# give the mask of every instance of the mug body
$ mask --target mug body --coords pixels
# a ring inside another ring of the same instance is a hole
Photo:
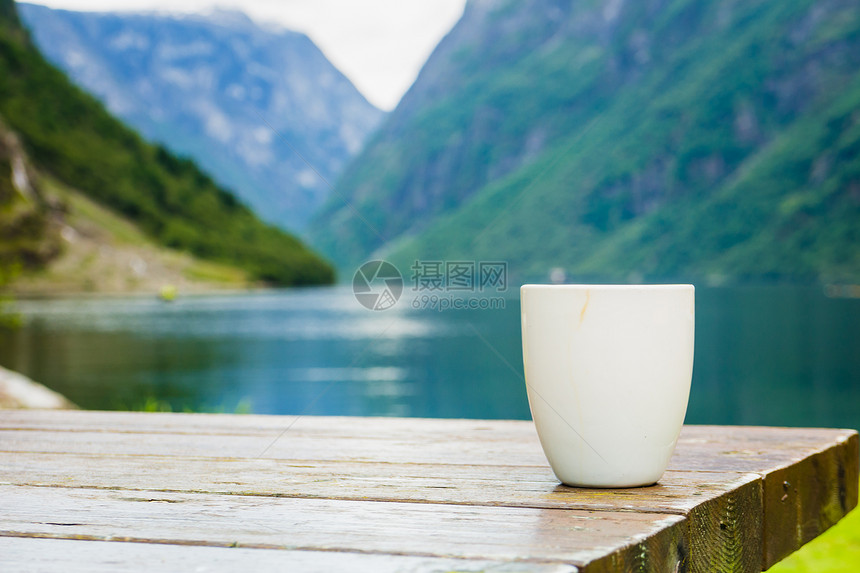
[[[654,484],[661,477],[672,454],[685,417],[692,375],[694,342],[694,287],[690,285],[524,285],[521,289],[521,311],[524,367],[530,408],[544,451],[557,478],[566,485],[594,487],[630,487]]]

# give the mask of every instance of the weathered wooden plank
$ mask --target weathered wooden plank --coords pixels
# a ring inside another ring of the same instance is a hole
[[[278,441],[286,440],[300,452],[302,441],[311,440],[327,446],[327,440],[344,441],[355,448],[357,455],[365,455],[363,445],[378,446],[378,439],[393,447],[401,462],[413,461],[396,449],[402,445],[421,457],[428,452],[414,450],[418,447],[451,446],[451,441],[485,447],[485,455],[474,458],[471,446],[464,449],[448,448],[455,456],[448,463],[519,465],[545,465],[533,423],[529,421],[492,420],[450,420],[410,418],[384,418],[304,417],[282,416],[69,411],[65,412],[42,412],[0,411],[0,430],[61,430],[67,432],[135,433],[180,435],[190,433],[199,436],[260,437],[246,441],[240,440],[236,444],[249,444],[237,456],[252,458],[288,428]],[[737,472],[760,471],[766,466],[802,458],[852,430],[726,426],[685,426],[670,468],[682,470],[713,470],[715,458],[735,464]],[[323,449],[324,459],[332,459],[339,452]],[[456,457],[457,450],[467,452]]]
[[[12,429],[0,430],[0,450],[11,451],[97,453],[105,450],[117,454],[165,455],[228,458],[256,458],[266,449],[266,458],[314,461],[349,461],[521,466],[547,466],[531,422],[510,422],[520,429],[508,433],[497,436],[493,430],[468,430],[468,427],[483,428],[474,421],[455,421],[462,431],[451,433],[447,420],[421,421],[424,431],[382,432],[383,420],[374,420],[374,436],[370,437],[348,424],[330,420],[327,426],[318,419],[313,419],[318,429],[292,428],[269,447],[277,436],[267,432],[214,434],[192,432],[170,433],[159,427],[148,433],[142,427],[134,432],[112,431],[108,428],[72,430]],[[685,428],[669,467],[681,471],[727,471],[767,473],[808,457],[853,432],[849,430],[812,430],[761,428],[746,428],[742,431],[716,427],[693,427]],[[395,419],[395,427],[403,427],[403,419]]]
[[[762,570],[762,545],[764,533],[764,525],[762,517],[762,480],[758,478],[742,484],[737,484],[735,488],[723,495],[710,497],[692,510],[686,523],[690,542],[690,571],[703,573],[757,571]]]
[[[0,429],[83,431],[123,432],[137,433],[259,435],[272,438],[289,427],[289,434],[330,437],[374,438],[387,440],[453,437],[466,440],[523,442],[527,444],[538,443],[532,421],[399,418],[374,418],[200,414],[76,411],[42,411],[0,410]],[[720,443],[752,446],[767,444],[778,448],[782,442],[817,445],[843,430],[804,428],[780,428],[737,426],[684,426],[678,445],[686,442],[702,444]]]
[[[675,534],[675,544],[641,544],[636,552],[610,554],[591,565],[590,571],[610,572],[627,571],[687,571],[695,573],[732,572],[749,572],[761,570],[761,544],[763,535],[761,517],[761,482],[759,478],[738,484],[730,493],[713,497],[701,503],[690,511],[684,523],[684,537]],[[655,568],[655,563],[677,564],[672,568]],[[670,553],[666,555],[667,546]]]
[[[822,533],[837,522],[856,506],[858,501],[858,466],[860,458],[858,451],[858,437],[856,433],[839,439],[834,445],[795,463],[768,473],[764,480],[764,517],[767,528],[764,543],[764,567],[768,568]]]
[[[725,427],[685,427],[666,476],[658,487],[619,491],[575,490],[557,484],[548,469],[531,422],[454,420],[303,418],[296,421],[288,417],[67,412],[59,413],[0,413],[1,466],[18,459],[18,469],[47,483],[78,486],[123,487],[120,483],[136,483],[136,488],[187,490],[190,484],[168,468],[187,467],[191,475],[218,476],[222,479],[202,480],[202,491],[347,499],[382,499],[488,505],[667,512],[690,515],[680,545],[653,537],[637,544],[637,552],[616,552],[613,557],[590,562],[589,569],[650,563],[648,556],[686,564],[690,570],[708,570],[702,556],[724,563],[723,570],[746,570],[752,561],[750,548],[760,548],[759,563],[767,566],[824,530],[857,503],[857,432],[841,430]],[[78,456],[71,474],[52,473],[43,462],[52,456],[58,461]],[[259,460],[256,456],[290,424],[294,425]],[[87,482],[86,471],[94,471],[93,479],[110,485]],[[735,489],[730,485],[733,473],[740,479]],[[88,457],[99,461],[86,470]],[[742,475],[754,471],[762,480]],[[63,459],[64,451],[78,453]]]
[[[338,436],[346,434],[356,437],[386,439],[419,436],[431,431],[435,436],[474,437],[481,439],[515,439],[527,436],[536,439],[533,422],[521,420],[488,420],[369,417],[243,415],[93,411],[63,411],[54,416],[49,412],[33,410],[0,410],[0,429],[86,430],[93,431],[163,433],[180,433],[276,436],[287,428],[292,432],[312,434],[316,436]]]
[[[686,427],[673,462],[691,470],[708,470],[715,467],[756,472],[763,476],[763,568],[768,568],[829,528],[856,506],[858,497],[858,467],[860,463],[857,432],[852,430],[807,429],[803,428],[695,427]]]
[[[580,570],[586,573],[616,573],[621,571],[630,572],[653,573],[690,571],[689,529],[685,527],[671,527],[665,529],[659,534],[638,540],[633,544],[620,551],[604,552],[603,556],[596,558],[586,565],[582,565]]]
[[[367,462],[410,463],[527,465],[546,466],[547,462],[536,438],[531,447],[516,447],[516,442],[499,439],[469,440],[446,434],[421,434],[372,438],[350,435],[343,428],[340,434],[318,435],[291,431],[272,444],[274,437],[270,435],[173,433],[125,433],[107,431],[0,430],[0,450],[7,451],[96,453],[106,451],[118,454],[131,454],[228,458],[258,458],[265,451],[265,457],[274,459]]]
[[[338,499],[428,502],[517,507],[627,511],[686,514],[704,502],[729,494],[759,478],[756,474],[704,472],[668,472],[657,486],[606,490],[561,486],[548,467],[485,466],[325,462],[293,462],[278,460],[177,458],[173,457],[60,454],[0,453],[0,484],[194,492]]]
[[[670,468],[691,471],[730,471],[755,472],[763,475],[804,459],[824,449],[834,446],[838,442],[858,433],[854,430],[836,429],[726,426],[685,426],[678,442],[675,454],[669,463]]]
[[[186,573],[190,571],[204,571],[208,573],[233,573],[237,571],[278,571],[287,570],[297,573],[329,573],[337,571],[360,573],[404,572],[419,573],[459,572],[466,573],[576,573],[576,567],[563,564],[551,564],[506,562],[326,551],[299,551],[214,547],[189,545],[139,543],[14,537],[0,537],[0,563],[5,571],[88,573],[114,573],[118,571],[157,571],[161,573]]]
[[[633,561],[643,546],[654,547],[652,554],[666,556],[661,562],[652,562],[656,571],[673,570],[674,547],[685,546],[687,533],[682,516],[646,513],[513,508],[410,503],[276,498],[260,497],[13,486],[0,486],[4,507],[0,519],[0,536],[106,540],[313,551],[342,551],[435,557],[573,564],[586,570],[605,556],[616,552],[621,559]]]
[[[710,571],[717,561],[725,571],[758,570],[761,548],[761,481],[756,474],[670,472],[659,486],[614,490],[579,489],[559,485],[548,468],[483,466],[442,466],[411,464],[373,464],[319,463],[302,467],[273,460],[181,460],[182,472],[177,472],[177,458],[126,456],[121,457],[15,454],[13,459],[0,455],[0,481],[71,487],[91,486],[124,489],[131,488],[176,491],[201,491],[265,495],[387,501],[416,501],[514,507],[535,507],[604,510],[623,510],[689,514],[696,525],[685,538],[675,535],[667,546],[657,538],[642,543],[642,551],[622,553],[635,561],[620,561],[622,552],[594,567],[643,566],[672,559],[687,562],[690,571]],[[700,549],[691,534],[697,535],[706,528],[713,541]],[[722,545],[742,548],[736,552],[722,552]]]
[[[175,457],[157,460],[128,457],[107,462],[107,458],[91,457],[78,466],[62,456],[54,456],[36,465],[29,463],[20,464],[4,459],[4,465],[11,463],[10,476],[27,476],[26,481],[64,485],[98,483],[103,487],[126,488],[151,484],[205,491],[207,476],[214,476],[213,489],[234,492],[259,492],[268,486],[273,495],[324,496],[352,499],[403,500],[533,507],[620,509],[647,511],[665,510],[691,514],[699,528],[710,522],[710,530],[718,532],[714,539],[748,549],[743,554],[712,552],[721,548],[718,542],[700,549],[691,534],[699,534],[695,528],[680,539],[676,533],[668,545],[657,546],[655,539],[643,544],[644,553],[628,552],[623,555],[635,556],[634,561],[624,562],[620,552],[608,562],[613,568],[621,563],[646,565],[649,559],[670,559],[687,560],[691,571],[709,571],[718,557],[728,571],[757,570],[760,560],[751,568],[738,567],[749,563],[743,556],[760,554],[761,533],[759,479],[754,474],[690,474],[671,472],[668,485],[612,491],[570,488],[558,485],[550,473],[543,476],[543,482],[520,481],[533,476],[504,475],[504,469],[524,471],[519,468],[505,468],[492,480],[480,474],[485,467],[455,467],[460,472],[452,476],[444,476],[444,468],[417,466],[421,470],[431,470],[427,481],[420,475],[394,479],[387,472],[396,473],[396,468],[379,468],[385,464],[364,465],[364,475],[343,475],[343,471],[356,473],[354,464],[341,464],[341,475],[329,473],[330,466],[308,468],[280,467],[274,461],[264,460],[275,471],[261,472],[259,461],[243,475],[223,471],[224,464],[248,463],[240,460],[231,462],[183,461],[179,473]],[[726,519],[724,515],[730,516],[728,531],[720,531],[717,526]],[[296,470],[304,473],[298,484],[291,484]],[[739,515],[723,510],[737,506],[744,509]],[[46,465],[55,469],[45,476],[43,472]],[[269,476],[266,480],[259,479],[263,472]],[[467,468],[473,475],[464,475]]]

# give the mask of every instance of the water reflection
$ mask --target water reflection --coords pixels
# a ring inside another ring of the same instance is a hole
[[[170,305],[148,298],[31,301],[18,304],[27,321],[22,331],[3,337],[0,361],[62,392],[85,408],[138,408],[148,397],[167,402],[175,409],[231,410],[244,401],[257,413],[305,413],[359,415],[405,415],[439,417],[469,417],[473,412],[495,417],[528,417],[521,381],[484,350],[474,354],[472,320],[491,328],[507,316],[437,314],[412,310],[407,303],[385,312],[370,312],[356,302],[350,289],[313,289],[232,296],[185,297]],[[499,343],[518,353],[518,333],[514,338]]]
[[[511,297],[503,310],[419,311],[402,302],[387,312],[368,311],[355,301],[349,289],[327,288],[227,296],[185,297],[170,305],[148,298],[29,301],[18,304],[27,321],[23,330],[0,337],[0,364],[19,370],[63,393],[87,409],[139,408],[148,397],[170,404],[173,409],[232,411],[244,401],[257,413],[287,414],[390,415],[489,418],[529,418],[522,380],[518,300]],[[687,420],[691,423],[729,423],[860,427],[860,300],[828,298],[812,287],[698,289],[695,375]]]
[[[828,298],[817,288],[760,287],[754,288],[706,290],[699,295],[701,303],[697,305],[697,344],[694,382],[696,391],[687,418],[706,423],[746,423],[782,425],[860,426],[860,300]]]

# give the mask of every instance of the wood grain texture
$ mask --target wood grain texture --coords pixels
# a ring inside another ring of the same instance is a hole
[[[729,471],[754,472],[763,475],[804,459],[824,449],[837,446],[838,442],[858,433],[854,430],[807,428],[786,428],[731,426],[684,426],[675,453],[670,461],[669,468],[691,471]]]
[[[340,427],[340,433],[301,431],[294,427],[270,447],[264,457],[269,459],[311,462],[326,461],[487,466],[548,466],[536,437],[531,439],[530,433],[522,432],[506,440],[490,434],[456,436],[445,433],[423,432],[413,436],[393,435],[389,438],[351,435],[348,428]],[[105,429],[6,429],[0,431],[0,450],[11,452],[44,452],[97,454],[108,451],[115,455],[150,455],[226,459],[258,459],[262,451],[277,437],[270,434],[220,434],[185,432],[115,432]],[[805,458],[849,435],[849,431],[835,431],[822,435],[819,430],[815,439],[798,439],[790,433],[782,441],[764,428],[750,429],[756,439],[742,439],[738,436],[683,436],[669,465],[670,469],[684,471],[754,472],[764,475]]]
[[[689,544],[688,531],[686,527],[669,527],[652,536],[642,539],[636,540],[623,549],[609,552],[587,564],[580,565],[580,571],[587,573],[644,572],[664,572],[688,571],[689,563]]]
[[[670,467],[681,466],[690,470],[709,471],[714,468],[756,472],[762,476],[763,546],[762,569],[768,568],[819,535],[847,514],[857,503],[858,479],[858,436],[856,431],[806,428],[768,428],[691,426],[685,428]]]
[[[0,450],[12,451],[97,453],[109,447],[112,453],[229,458],[257,458],[271,444],[264,457],[273,459],[330,461],[521,466],[526,465],[547,467],[532,421],[445,420],[382,418],[295,417],[283,416],[66,411],[62,412],[0,411]],[[856,432],[850,430],[709,426],[685,426],[668,468],[683,471],[732,471],[765,474],[802,459]]]
[[[488,567],[556,566],[591,571],[758,571],[802,545],[838,520],[857,503],[858,460],[856,431],[842,430],[698,426],[685,427],[667,472],[656,486],[618,490],[581,489],[560,485],[545,462],[532,422],[371,418],[339,418],[79,412],[0,411],[0,485],[0,499],[12,499],[15,515],[0,514],[1,535],[40,538],[32,543],[53,544],[67,538],[88,539],[77,543],[103,543],[105,537],[151,545],[212,550],[237,544],[245,550],[263,553],[338,554],[435,560],[459,559],[470,565],[487,562]],[[379,570],[423,570],[420,561],[380,561]]]
[[[858,437],[856,433],[839,439],[836,446],[822,449],[802,460],[769,473],[764,478],[764,520],[767,525],[764,543],[764,567],[768,568],[822,533],[838,521],[858,504]]]
[[[622,489],[594,489],[569,487],[559,484],[549,467],[486,466],[293,461],[264,459],[203,459],[181,458],[182,471],[176,471],[177,458],[158,456],[114,456],[71,454],[0,453],[0,483],[26,485],[190,492],[359,500],[429,502],[467,505],[653,512],[685,515],[705,502],[733,492],[742,485],[759,479],[756,474],[668,471],[656,486]]]
[[[144,543],[166,543],[207,546],[410,555],[428,557],[454,557],[470,559],[566,563],[581,566],[656,536],[668,536],[667,529],[678,528],[676,535],[684,535],[682,516],[647,513],[598,512],[411,503],[275,498],[197,494],[8,486],[0,486],[0,499],[5,500],[0,522],[0,535],[62,539],[119,540]]]
[[[762,503],[762,486],[760,478],[737,484],[731,492],[706,500],[691,511],[687,521],[690,543],[690,571],[695,573],[761,571],[763,532]]]
[[[307,573],[330,573],[334,572],[375,573],[390,571],[421,573],[457,572],[464,573],[576,573],[577,569],[570,565],[488,561],[322,551],[301,551],[214,547],[186,545],[115,542],[83,540],[0,537],[0,555],[6,571],[26,571],[30,573],[44,573],[61,571],[65,573],[115,573],[120,569],[128,569],[127,564],[134,564],[138,570],[164,573],[234,573],[238,571],[301,571]],[[48,542],[52,547],[52,551],[44,551]]]

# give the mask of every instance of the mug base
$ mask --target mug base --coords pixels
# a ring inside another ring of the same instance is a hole
[[[658,481],[651,481],[643,483],[603,484],[579,483],[573,482],[569,483],[559,480],[561,481],[560,486],[575,488],[600,489],[622,489],[641,488],[654,486],[658,484]]]

